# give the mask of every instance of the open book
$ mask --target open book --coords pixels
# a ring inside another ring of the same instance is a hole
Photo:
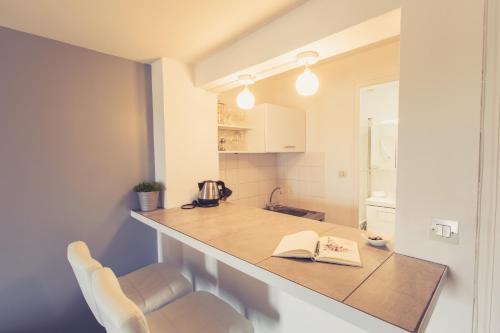
[[[355,266],[361,266],[361,262],[358,247],[356,242],[350,240],[328,236],[319,237],[317,233],[313,231],[304,231],[284,236],[272,255],[278,257],[301,258],[306,258],[321,262],[332,263]]]

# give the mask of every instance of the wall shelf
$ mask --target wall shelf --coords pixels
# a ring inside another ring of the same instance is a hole
[[[233,130],[237,131],[242,130],[249,130],[252,128],[245,126],[236,125],[224,124],[218,124],[218,129],[225,130]]]
[[[221,154],[231,154],[246,153],[252,153],[248,151],[217,151]]]
[[[263,154],[267,152],[261,151],[254,151],[242,150],[236,151],[230,150],[232,151],[218,151],[218,153],[223,154]]]

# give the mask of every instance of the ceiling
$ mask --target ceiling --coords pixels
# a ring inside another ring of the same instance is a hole
[[[13,29],[87,48],[101,52],[143,62],[162,57],[169,57],[187,63],[192,63],[248,33],[286,12],[305,2],[305,0],[119,0],[72,0],[68,1],[54,0],[0,0],[0,25]]]

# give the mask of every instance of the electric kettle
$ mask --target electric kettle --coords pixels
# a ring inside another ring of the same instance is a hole
[[[203,207],[210,207],[217,206],[220,200],[224,200],[232,194],[232,191],[226,187],[223,181],[206,180],[202,182],[198,183],[199,190],[197,204]]]

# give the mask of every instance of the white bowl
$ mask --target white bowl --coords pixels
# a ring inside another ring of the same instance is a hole
[[[363,233],[362,235],[370,245],[374,246],[379,247],[385,246],[390,240],[387,238],[381,235],[371,235],[373,234],[368,235]],[[382,238],[381,240],[373,240],[368,237],[372,237],[374,236],[378,236]]]

